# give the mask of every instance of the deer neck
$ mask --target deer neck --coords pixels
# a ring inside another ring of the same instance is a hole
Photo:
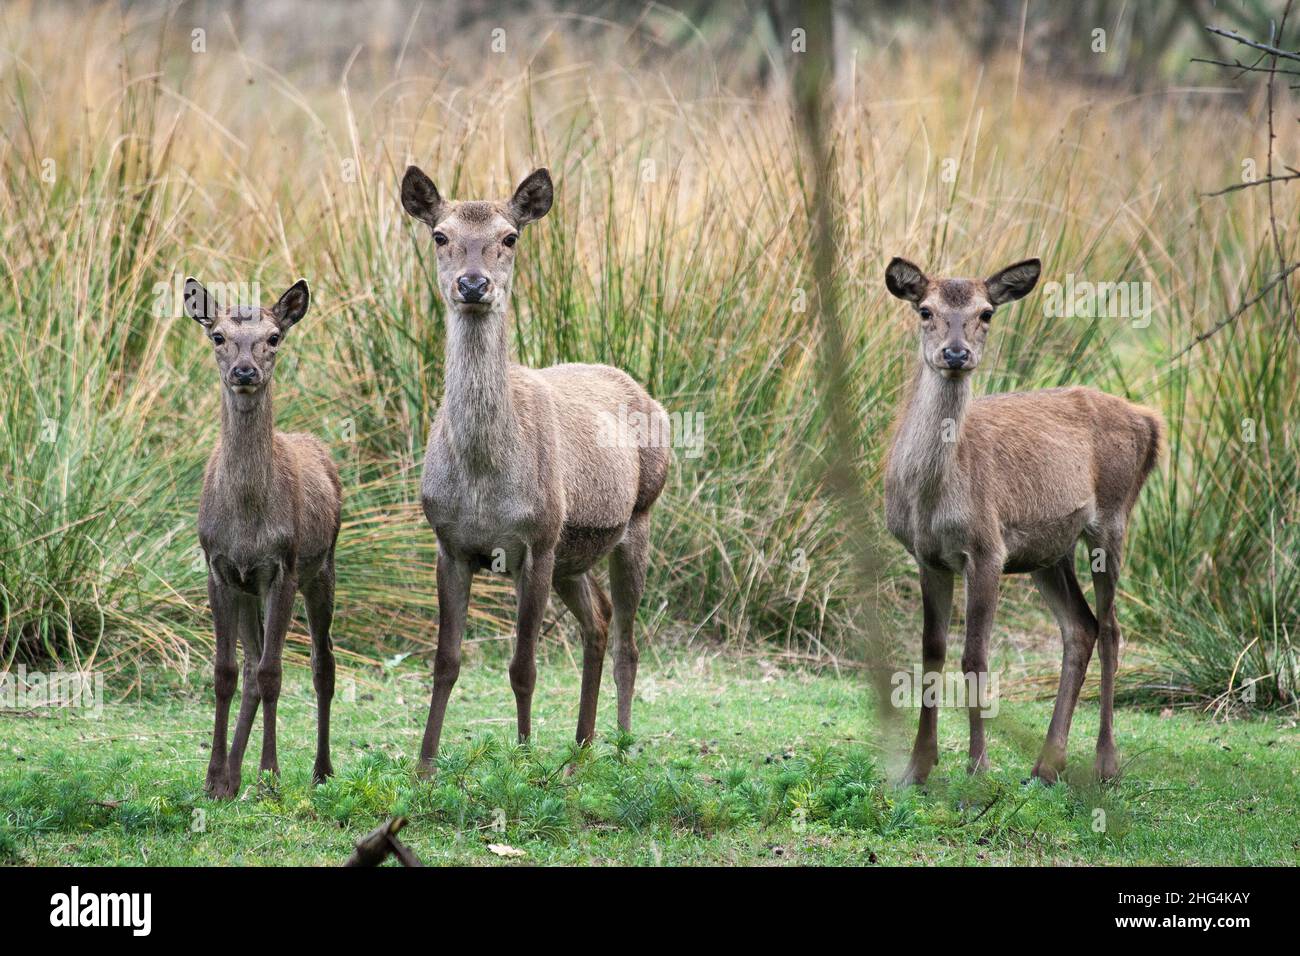
[[[227,500],[246,513],[262,512],[270,499],[273,469],[274,418],[272,408],[270,382],[252,394],[238,394],[223,386],[221,426],[221,453],[218,465],[219,482]]]
[[[963,426],[971,399],[971,387],[968,374],[948,379],[922,360],[913,382],[909,398],[902,411],[891,460],[895,480],[906,493],[923,501],[935,499],[952,479],[958,465],[958,448],[962,440]]]
[[[505,310],[501,307],[486,314],[454,311],[450,314],[446,360],[444,404],[450,443],[457,454],[469,467],[486,472],[502,471],[513,459],[519,442],[519,431],[514,411],[509,379],[509,356]]]

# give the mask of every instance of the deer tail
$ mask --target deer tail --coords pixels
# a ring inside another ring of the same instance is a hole
[[[1138,489],[1144,484],[1147,478],[1156,465],[1165,444],[1166,425],[1160,413],[1150,408],[1142,407],[1139,412],[1148,430],[1149,436],[1145,458],[1142,465],[1137,485]]]

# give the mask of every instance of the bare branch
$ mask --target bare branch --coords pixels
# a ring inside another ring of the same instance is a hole
[[[1209,198],[1221,196],[1239,190],[1272,183],[1288,181],[1300,178],[1300,173],[1290,175],[1278,176],[1271,176],[1247,182],[1236,184],[1217,191],[1202,194],[1203,197]]]
[[[1233,31],[1207,26],[1206,31],[1221,36],[1250,47],[1278,57],[1300,62],[1300,53],[1283,50],[1270,45],[1257,42],[1244,37]]]
[[[1277,220],[1273,182],[1276,178],[1273,171],[1276,134],[1275,130],[1274,99],[1275,93],[1274,89],[1275,77],[1271,74],[1268,81],[1267,92],[1268,146],[1266,173],[1270,223],[1277,259],[1280,266],[1287,262]],[[1294,0],[1288,0],[1275,34],[1279,39],[1284,33]],[[1295,309],[1289,284],[1283,283],[1282,288],[1290,318],[1294,323]],[[1273,68],[1277,68],[1277,57],[1274,53],[1270,64]],[[1271,34],[1270,41],[1275,38]]]
[[[1198,335],[1186,346],[1172,357],[1171,364],[1231,323],[1251,307],[1258,303],[1266,294],[1300,268],[1300,262],[1296,262],[1280,273],[1267,283],[1255,296],[1243,303],[1228,316],[1206,331]]]
[[[1288,70],[1279,68],[1265,67],[1249,64],[1244,64],[1237,60],[1227,61],[1196,57],[1191,57],[1190,61],[1234,69],[1244,72],[1257,72],[1273,74],[1281,74],[1295,76],[1300,76],[1300,70]]]

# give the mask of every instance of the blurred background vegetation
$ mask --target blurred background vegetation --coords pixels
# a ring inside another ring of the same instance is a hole
[[[520,362],[604,361],[629,369],[674,413],[703,416],[702,455],[678,453],[673,481],[655,520],[656,557],[641,619],[649,642],[713,644],[793,660],[854,664],[847,526],[821,488],[827,444],[808,295],[808,187],[788,83],[799,52],[799,8],[785,3],[516,3],[13,3],[0,12],[0,356],[0,667],[40,662],[105,669],[127,682],[159,663],[183,673],[206,671],[210,628],[194,522],[202,465],[217,433],[218,385],[203,338],[174,301],[180,277],[259,284],[267,302],[301,274],[313,284],[313,311],[288,341],[274,392],[281,427],[312,430],[331,444],[346,484],[336,639],[354,666],[432,649],[435,639],[434,540],[418,508],[419,461],[441,391],[443,329],[426,237],[401,211],[396,189],[403,166],[417,161],[450,197],[505,195],[532,166],[548,164],[558,181],[556,209],[523,240],[512,317]],[[1282,284],[1201,345],[1183,348],[1246,301],[1295,253],[1296,192],[1275,189],[1276,241],[1264,189],[1206,196],[1264,170],[1268,148],[1265,80],[1193,61],[1241,55],[1204,31],[1207,22],[1267,41],[1279,5],[1244,2],[932,2],[835,6],[836,105],[830,143],[839,176],[837,297],[850,341],[852,404],[868,439],[857,449],[883,569],[876,596],[902,663],[915,658],[920,605],[909,558],[881,533],[879,462],[915,347],[907,315],[883,288],[883,263],[902,253],[939,273],[980,275],[1028,254],[1045,258],[1045,281],[1149,282],[1152,319],[1047,317],[1038,292],[1001,317],[977,388],[992,391],[1087,383],[1160,407],[1170,423],[1170,454],[1137,505],[1122,601],[1132,693],[1220,709],[1296,707],[1300,675],[1300,436],[1290,413],[1300,398],[1296,321]],[[1053,635],[1050,619],[1025,581],[1011,580],[998,638]],[[474,604],[479,642],[507,641],[512,614],[500,583],[481,577]],[[1276,84],[1277,157],[1294,164],[1298,142],[1292,90]],[[305,629],[297,622],[291,649],[305,656]],[[1295,47],[1293,24],[1275,42]],[[570,640],[565,621],[547,639]]]

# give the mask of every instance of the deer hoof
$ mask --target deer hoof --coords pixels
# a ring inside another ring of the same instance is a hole
[[[990,770],[990,765],[987,755],[982,755],[977,759],[973,759],[968,762],[967,773],[971,775],[986,773]]]
[[[238,784],[232,785],[228,779],[222,778],[214,780],[210,778],[205,787],[205,791],[208,797],[213,800],[231,800],[238,794]]]
[[[926,782],[933,765],[927,765],[919,763],[914,760],[908,764],[899,782],[899,787],[923,786]]]
[[[1050,742],[1044,746],[1033,769],[1032,776],[1049,785],[1057,782],[1066,769],[1066,755],[1065,748]]]
[[[206,776],[204,789],[206,794],[211,797],[215,797],[219,793],[225,791],[228,783],[225,770],[224,762],[219,766],[209,766]]]
[[[315,764],[312,777],[313,785],[318,785],[324,782],[328,778],[335,774],[330,761],[326,760]]]
[[[1095,769],[1098,777],[1103,781],[1110,781],[1118,777],[1119,773],[1115,751],[1099,751],[1096,756]]]
[[[1041,759],[1036,764],[1032,772],[1032,777],[1040,780],[1045,784],[1050,785],[1054,784],[1058,781],[1061,769]]]

